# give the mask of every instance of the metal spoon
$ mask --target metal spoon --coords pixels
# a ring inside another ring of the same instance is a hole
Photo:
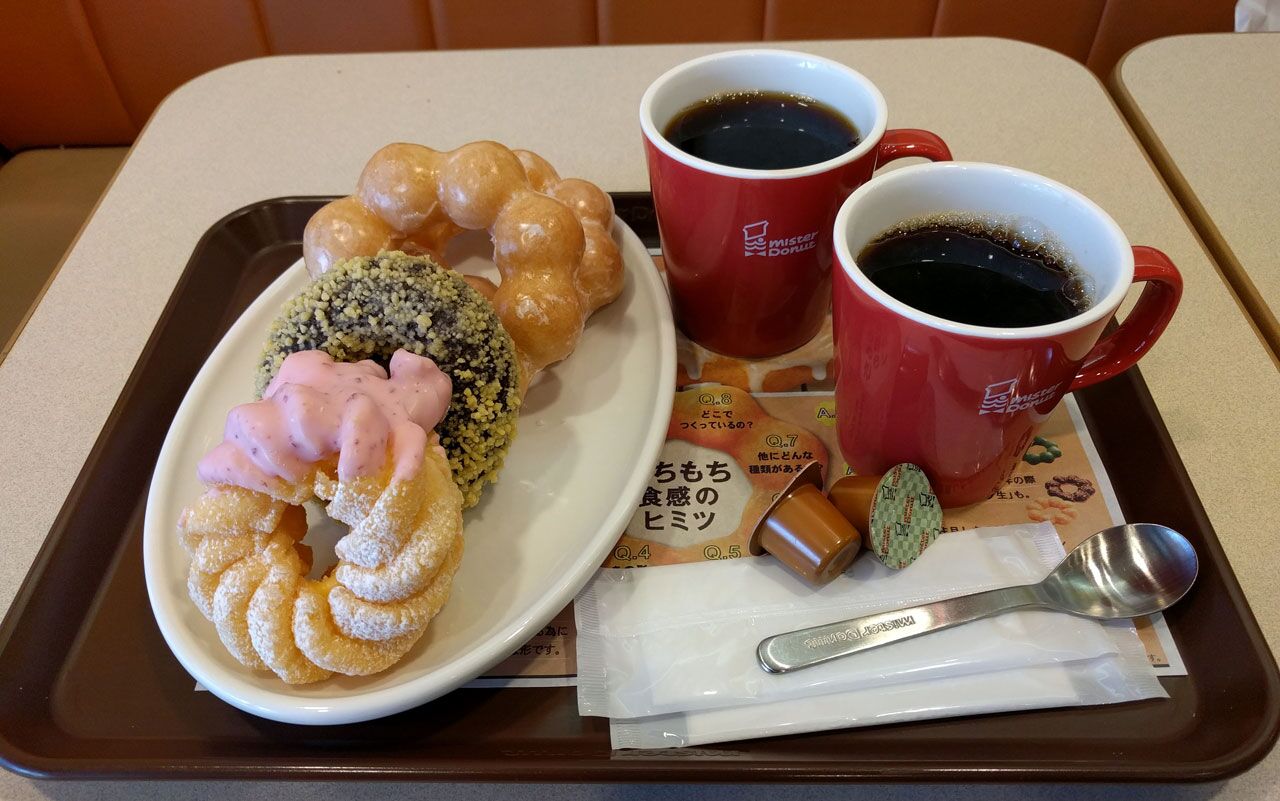
[[[1079,544],[1039,583],[992,590],[776,635],[762,640],[757,651],[759,662],[767,673],[784,673],[1018,608],[1038,607],[1103,619],[1139,617],[1165,609],[1183,597],[1197,577],[1198,561],[1192,545],[1178,532],[1158,524],[1139,523],[1112,527],[1096,533]]]

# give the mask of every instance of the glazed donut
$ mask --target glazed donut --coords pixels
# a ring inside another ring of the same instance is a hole
[[[416,144],[393,143],[375,153],[361,173],[355,194],[326,204],[308,221],[303,238],[304,259],[312,278],[321,276],[342,260],[392,249],[427,255],[439,260],[449,240],[463,230],[488,229],[494,242],[494,261],[503,279],[490,298],[519,351],[525,378],[570,355],[590,314],[617,298],[623,286],[623,262],[611,235],[614,208],[610,197],[593,184],[579,179],[561,179],[549,163],[530,151],[510,150],[497,142],[480,141],[444,153]]]
[[[515,431],[521,402],[519,367],[514,345],[495,314],[492,306],[459,275],[432,262],[428,257],[392,252],[340,262],[286,303],[271,328],[256,380],[260,397],[290,353],[319,349],[342,362],[370,359],[385,365],[399,349],[429,357],[453,381],[450,408],[437,430],[467,508],[477,503],[484,485],[495,480]]]
[[[200,611],[214,623],[220,640],[235,659],[251,669],[269,669],[289,684],[316,682],[336,673],[355,676],[380,672],[395,663],[416,643],[447,600],[462,554],[462,496],[451,478],[444,453],[430,433],[450,405],[450,379],[428,359],[401,350],[392,357],[390,374],[371,361],[343,365],[319,350],[290,355],[260,401],[239,406],[229,412],[223,441],[202,459],[197,472],[208,490],[180,516],[179,539],[191,558],[187,590]],[[328,515],[352,528],[334,547],[339,561],[320,581],[309,579],[310,551],[299,543],[306,532],[305,503],[315,497],[327,502]]]

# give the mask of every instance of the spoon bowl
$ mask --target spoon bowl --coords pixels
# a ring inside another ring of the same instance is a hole
[[[1161,611],[1181,599],[1192,586],[1198,574],[1198,559],[1190,543],[1179,533],[1163,525],[1141,523],[1116,526],[1097,532],[1074,548],[1041,583],[1040,588],[1049,604],[1063,611],[1095,618],[1108,619],[1139,617]]]

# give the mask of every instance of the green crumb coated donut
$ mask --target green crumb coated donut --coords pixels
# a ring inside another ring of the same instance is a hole
[[[427,259],[395,251],[341,261],[286,303],[271,328],[257,376],[256,390],[259,398],[288,354],[317,348],[346,363],[370,358],[386,367],[397,348],[431,358],[452,380],[452,402],[437,431],[467,508],[478,502],[484,483],[494,482],[515,432],[520,403],[518,361],[514,345],[489,302],[458,274]]]

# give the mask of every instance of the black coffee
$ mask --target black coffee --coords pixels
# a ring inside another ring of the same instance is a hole
[[[1015,232],[977,220],[958,220],[953,215],[944,221],[936,219],[905,224],[880,235],[860,252],[856,263],[874,284],[899,301],[934,316],[961,323],[990,327],[1013,328],[1049,324],[1071,318],[1089,307],[1091,293],[1088,280],[1068,262],[1061,250],[1046,244],[1029,243]]]
[[[821,102],[801,96],[777,92],[751,91],[720,94],[698,102],[681,111],[666,128],[664,136],[683,151],[701,159],[732,167],[765,170],[787,169],[815,164],[837,157],[857,146],[860,138],[856,127],[840,113]]]

